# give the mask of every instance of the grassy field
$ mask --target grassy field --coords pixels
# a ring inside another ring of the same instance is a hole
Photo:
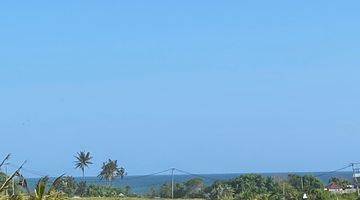
[[[155,199],[147,198],[137,198],[121,197],[116,198],[114,197],[89,197],[87,198],[71,198],[75,200],[75,199],[80,200],[153,200]],[[161,200],[170,200],[170,199],[165,199],[161,198]],[[202,200],[200,199],[190,199],[193,200]],[[183,200],[187,200],[185,199],[180,199]],[[171,200],[174,200],[172,198]]]

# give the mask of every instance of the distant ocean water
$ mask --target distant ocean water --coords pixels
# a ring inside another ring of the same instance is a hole
[[[116,179],[110,184],[114,187],[121,187],[130,186],[133,192],[140,195],[148,192],[150,188],[159,188],[162,184],[171,182],[171,175],[156,175],[152,176],[127,176],[122,179]],[[233,174],[209,174],[187,175],[175,175],[174,179],[176,183],[184,182],[193,178],[202,178],[206,185],[210,185],[216,180],[226,180],[234,178],[244,174],[236,173]],[[331,177],[337,177],[352,180],[352,172],[339,172],[333,173],[313,172],[309,173],[305,172],[297,173],[295,172],[291,174],[305,175],[305,174],[317,176],[326,185]],[[101,180],[97,177],[85,177],[84,181],[86,181],[88,185],[94,184],[95,185],[109,185],[108,181]],[[286,179],[289,173],[260,173],[261,175],[266,176],[274,177],[276,179]],[[38,179],[32,178],[28,179],[29,187],[33,188],[35,185]],[[81,181],[84,179],[76,177],[76,181]]]

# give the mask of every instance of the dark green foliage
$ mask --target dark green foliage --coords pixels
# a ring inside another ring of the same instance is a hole
[[[37,183],[33,193],[31,193],[29,199],[32,200],[42,200],[47,199],[51,200],[54,199],[58,200],[65,199],[63,193],[58,193],[60,192],[56,191],[56,186],[57,188],[59,183],[60,184],[63,177],[63,175],[62,175],[58,177],[51,183],[53,184],[49,184],[49,177],[46,176],[39,179],[38,183]],[[49,189],[46,188],[50,185]]]
[[[66,176],[64,177],[63,177],[59,183],[59,184],[56,185],[54,189],[58,191],[62,192],[66,194],[70,197],[74,196],[76,191],[78,187],[74,177],[70,176]]]
[[[312,190],[311,193],[308,194],[308,198],[312,199],[321,200],[327,200],[334,199],[332,198],[335,196],[330,193],[322,189],[314,189],[316,190]]]
[[[292,174],[288,176],[288,182],[289,186],[287,191],[285,188],[285,192],[288,191],[286,195],[290,195],[294,198],[301,198],[304,193],[306,193],[310,198],[313,196],[318,198],[315,199],[325,198],[327,198],[323,196],[329,193],[324,191],[324,184],[317,178],[313,176],[309,175],[301,176]]]
[[[16,176],[12,178],[6,175],[5,173],[1,172],[0,173],[0,186],[4,186],[4,188],[2,189],[0,189],[0,193],[6,193],[10,195],[14,194],[13,193],[13,188],[12,181],[16,181],[15,182],[14,188],[15,190],[15,195],[17,195],[23,192],[23,188],[19,185],[19,179],[16,178]],[[8,181],[6,184],[7,179]],[[9,180],[10,180],[11,180],[10,183]]]
[[[93,197],[119,197],[124,195],[124,191],[120,188],[116,188],[108,186],[100,186],[90,185],[87,189],[87,191],[86,196]]]
[[[225,183],[221,182],[215,182],[211,188],[210,193],[208,196],[209,199],[214,200],[232,200],[234,199],[235,191],[232,186],[229,185]]]
[[[75,161],[75,168],[77,169],[81,169],[83,178],[85,177],[84,172],[86,167],[89,167],[89,165],[94,164],[91,161],[93,157],[90,154],[90,152],[80,151],[82,152],[78,152],[76,156],[74,156],[76,160]]]
[[[276,181],[271,177],[267,177],[256,174],[246,174],[227,181],[218,181],[209,187],[205,187],[203,180],[198,178],[189,180],[183,183],[176,183],[174,186],[174,198],[205,198],[213,200],[255,200],[253,199],[262,200],[282,200],[280,199],[295,200],[302,199],[303,194],[305,193],[312,199],[324,200],[333,197],[333,195],[326,191],[324,191],[324,186],[320,180],[315,177],[306,175],[307,176],[289,175],[288,180],[280,180]],[[152,197],[171,198],[171,183],[164,183],[157,191],[154,187],[150,190],[147,196]]]
[[[79,181],[81,182],[77,183],[75,193],[76,196],[81,196],[81,197],[86,195],[87,191],[87,185],[85,181]]]
[[[236,191],[234,192],[239,194],[242,193],[262,194],[270,192],[273,192],[269,190],[274,190],[277,186],[275,182],[270,178],[266,178],[260,175],[254,174],[247,174],[238,177],[228,182],[228,184]],[[268,186],[270,187],[268,189],[267,185]]]
[[[208,194],[209,199],[216,200],[224,199],[249,200],[257,199],[272,200],[278,200],[282,199],[293,200],[301,199],[303,194],[307,192],[307,195],[313,199],[320,199],[318,200],[329,198],[331,195],[323,189],[324,187],[320,180],[312,176],[301,176],[290,174],[287,181],[276,181],[270,177],[266,177],[256,174],[246,174],[228,181],[219,182],[215,183],[211,186],[211,190],[207,189],[205,190]]]
[[[7,179],[8,177],[5,173],[1,172],[0,173],[0,185],[3,185]],[[5,193],[11,194],[13,192],[9,190],[11,190],[8,186],[6,187],[1,191],[0,192]]]
[[[165,198],[171,198],[171,184],[167,183],[163,184],[160,188],[160,189],[159,193],[160,197]]]
[[[203,180],[201,179],[195,178],[197,179],[191,179],[183,183],[175,183],[174,188],[174,198],[203,198],[205,193],[204,192],[205,186]],[[151,188],[148,195],[153,197],[157,195],[160,197],[165,198],[171,198],[172,194],[171,191],[172,193],[171,183],[165,183],[160,187],[159,192],[156,192],[155,188]]]
[[[60,192],[64,194],[69,197],[77,196],[86,197],[110,197],[131,196],[135,196],[131,191],[131,187],[129,186],[124,187],[126,188],[117,188],[109,186],[91,185],[87,186],[86,182],[82,181],[78,183],[76,183],[74,178],[72,177],[66,176],[68,177],[63,177],[63,179],[53,188],[58,192]],[[38,184],[42,183],[40,180]]]
[[[176,183],[174,187],[174,198],[185,198],[183,197],[187,196],[187,192],[184,184],[182,183]]]
[[[205,185],[202,179],[198,178],[194,178],[196,179],[191,179],[184,183],[185,187],[185,193],[186,197],[191,198],[203,198],[204,196],[204,191]]]
[[[103,163],[102,169],[99,175],[98,176],[99,178],[104,179],[111,182],[113,180],[118,177],[122,178],[121,179],[126,175],[125,170],[123,167],[118,167],[118,165],[117,160],[113,160],[109,159],[108,161]]]
[[[309,192],[310,192],[313,190],[319,189],[323,189],[324,187],[323,183],[317,178],[313,176],[308,175],[302,176],[297,175],[293,174],[289,174],[291,175],[288,175],[288,182],[295,188],[300,191]]]
[[[296,200],[301,199],[303,194],[302,192],[298,190],[288,182],[286,181],[284,181],[280,183],[282,191],[283,194],[280,196],[284,197],[289,200]]]

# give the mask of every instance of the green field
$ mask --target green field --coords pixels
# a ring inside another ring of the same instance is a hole
[[[118,198],[114,197],[89,197],[87,198],[71,198],[75,200],[75,199],[80,200],[154,200],[154,198],[138,198],[122,197],[116,197]],[[174,200],[172,199],[160,198],[162,199],[160,200]],[[201,199],[190,199],[193,200],[203,200]],[[191,200],[189,199],[180,199],[183,200]]]

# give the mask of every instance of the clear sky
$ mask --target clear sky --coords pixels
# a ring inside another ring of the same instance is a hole
[[[360,137],[360,50],[359,1],[209,1],[66,1],[7,1],[0,4],[0,132],[1,136],[0,155],[4,156],[9,152],[13,153],[12,163],[19,163],[26,158],[28,168],[53,175],[64,172],[78,176],[81,172],[73,169],[73,156],[77,151],[85,150],[93,152],[95,164],[87,171],[87,175],[96,175],[102,162],[109,158],[116,159],[127,168],[129,174],[144,174],[174,167],[198,173],[306,171],[324,171],[339,168],[352,161],[360,161],[358,153]]]

